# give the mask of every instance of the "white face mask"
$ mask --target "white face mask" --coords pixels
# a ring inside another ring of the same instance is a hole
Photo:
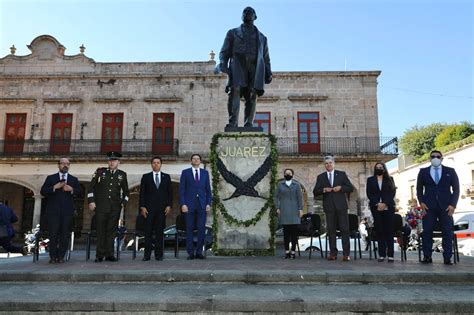
[[[439,167],[441,164],[441,159],[437,158],[433,158],[432,160],[431,158],[431,165],[434,167]]]

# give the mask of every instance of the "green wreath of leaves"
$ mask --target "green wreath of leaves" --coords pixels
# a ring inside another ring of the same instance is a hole
[[[278,157],[276,146],[276,137],[270,134],[253,134],[249,135],[241,134],[218,134],[213,135],[211,144],[210,161],[212,170],[213,206],[213,219],[214,239],[218,234],[218,223],[217,216],[218,210],[228,224],[247,227],[258,223],[269,208],[269,215],[270,219],[269,226],[271,233],[269,240],[270,249],[257,249],[240,251],[234,250],[226,250],[218,248],[216,238],[213,242],[213,252],[217,255],[250,255],[261,256],[274,255],[275,251],[275,230],[277,222],[277,216],[274,207],[273,197],[276,184],[277,165]],[[219,138],[223,137],[236,139],[240,138],[251,137],[268,137],[271,145],[271,150],[270,154],[273,161],[271,169],[270,190],[270,194],[264,205],[256,215],[252,219],[246,220],[238,220],[228,213],[221,201],[218,194],[218,187],[220,179],[220,175],[217,166],[217,146]]]

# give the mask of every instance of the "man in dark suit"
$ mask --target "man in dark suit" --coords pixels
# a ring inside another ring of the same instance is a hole
[[[118,169],[120,162],[121,153],[112,151],[107,153],[108,161],[108,168],[98,168],[95,173],[91,181],[88,196],[89,210],[95,211],[97,230],[97,240],[96,257],[95,262],[101,262],[104,260],[113,262],[117,260],[114,256],[114,241],[117,231],[120,214],[123,208],[125,208],[129,199],[129,190],[126,172]]]
[[[422,240],[424,257],[421,263],[432,263],[432,235],[434,226],[437,220],[439,220],[443,235],[442,240],[444,264],[451,265],[452,250],[453,226],[453,220],[452,216],[456,207],[460,193],[458,176],[453,168],[441,165],[443,157],[441,151],[433,150],[430,155],[431,166],[420,169],[417,179],[417,197],[421,207],[427,213],[423,218],[423,238]]]
[[[201,156],[198,154],[193,154],[191,158],[191,163],[192,167],[187,169],[183,170],[180,178],[179,193],[182,214],[183,212],[186,217],[186,247],[188,254],[188,261],[195,258],[200,259],[206,258],[202,254],[205,238],[205,233],[206,213],[210,212],[211,206],[211,191],[209,174],[206,170],[199,167],[201,163]],[[197,232],[197,242],[196,249],[194,249],[193,234],[196,225]]]
[[[70,236],[71,224],[74,214],[74,202],[73,197],[79,195],[81,191],[78,179],[72,175],[68,173],[70,165],[70,161],[66,158],[61,158],[58,162],[59,173],[52,174],[47,177],[41,189],[41,193],[46,199],[46,211],[50,241],[48,245],[50,258],[49,263],[64,263],[64,258],[68,245]]]
[[[153,239],[155,239],[155,259],[160,261],[163,260],[163,243],[164,239],[163,232],[167,214],[171,211],[173,198],[171,180],[169,174],[161,172],[162,161],[161,157],[156,156],[151,159],[152,172],[143,175],[141,180],[139,205],[140,207],[140,214],[146,219],[145,242],[145,251],[143,261],[149,261],[151,255]]]
[[[348,203],[346,194],[353,191],[353,187],[345,172],[334,169],[335,161],[332,156],[326,156],[324,160],[326,171],[318,175],[316,183],[313,192],[314,196],[323,195],[323,206],[326,217],[327,230],[329,238],[330,254],[327,260],[336,260],[338,252],[336,244],[336,225],[338,222],[342,237],[343,253],[343,261],[350,261],[349,225],[348,218]]]
[[[256,97],[264,95],[264,84],[269,84],[272,80],[272,76],[267,39],[258,29],[253,23],[257,18],[255,10],[251,7],[247,7],[243,10],[242,17],[242,25],[227,32],[224,42],[219,55],[220,63],[216,68],[216,72],[223,72],[228,74],[228,82],[225,91],[229,93],[228,102],[229,123],[226,128],[233,127],[237,127],[238,121],[241,97],[245,98],[245,106],[244,127],[253,127],[253,123],[256,109]]]

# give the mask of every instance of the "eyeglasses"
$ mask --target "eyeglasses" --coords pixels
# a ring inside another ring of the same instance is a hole
[[[437,158],[439,159],[443,156],[439,155],[431,155],[431,159]]]

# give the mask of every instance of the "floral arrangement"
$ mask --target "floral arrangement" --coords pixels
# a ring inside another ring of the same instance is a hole
[[[422,227],[422,220],[426,213],[425,211],[421,209],[422,208],[418,206],[413,208],[407,213],[406,217],[406,221],[412,229],[416,229],[420,231],[421,231]]]

